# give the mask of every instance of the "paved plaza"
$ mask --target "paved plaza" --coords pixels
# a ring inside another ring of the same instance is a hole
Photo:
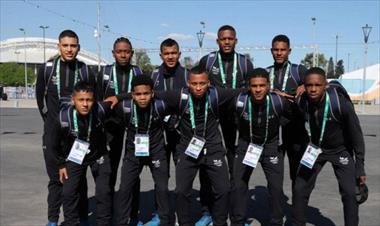
[[[46,200],[47,194],[47,183],[48,179],[45,169],[41,145],[42,121],[32,100],[29,102],[21,101],[16,106],[25,108],[15,108],[17,102],[0,102],[0,117],[0,226],[41,226],[46,224],[47,206]],[[366,145],[366,162],[367,182],[370,192],[368,201],[360,206],[360,226],[375,226],[380,224],[380,118],[378,108],[372,109],[367,108],[364,115],[359,116],[363,128]],[[326,226],[343,225],[343,210],[336,180],[330,164],[326,164],[318,178],[316,187],[312,194],[308,209],[309,215],[309,225]],[[252,226],[268,224],[269,214],[268,193],[266,187],[266,181],[261,168],[259,166],[252,175],[250,183],[250,195],[248,215]],[[153,183],[149,169],[144,167],[141,178],[141,219],[146,223],[150,218],[150,213],[153,208]],[[287,199],[286,214],[290,217],[291,190],[287,163],[285,163],[285,172],[284,191]],[[90,207],[89,215],[92,223],[94,219],[94,184],[90,172],[88,172]],[[193,215],[196,220],[200,215],[200,209],[197,200],[197,193],[199,189],[198,177],[194,185],[194,202]],[[174,174],[174,167],[171,167],[170,185],[172,208],[174,208],[174,195],[173,191],[175,187]]]

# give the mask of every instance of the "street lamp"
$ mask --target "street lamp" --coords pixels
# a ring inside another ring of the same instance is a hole
[[[362,93],[362,113],[364,113],[365,99],[365,94],[366,76],[367,58],[368,44],[368,40],[370,33],[372,29],[372,27],[367,24],[366,25],[365,27],[362,27],[364,38],[364,59],[363,76]]]
[[[199,43],[199,48],[200,46],[199,53],[199,57],[198,62],[201,59],[202,55],[202,49],[203,41],[205,34],[205,32],[204,32],[201,30],[195,34],[197,34],[197,36]],[[205,22],[201,21],[200,23],[203,27],[204,30],[205,27]]]
[[[28,99],[28,95],[27,94],[28,90],[27,83],[27,68],[26,53],[26,32],[24,28],[19,28],[20,31],[23,32],[24,38],[24,67],[25,73],[24,71],[25,75],[24,74],[25,78],[25,92],[26,96],[25,94],[26,99]]]
[[[49,28],[49,26],[45,26],[42,25],[38,27],[41,28],[43,31],[43,52],[44,50],[43,54],[44,52],[43,63],[47,62],[46,61],[46,55],[45,40],[45,29]]]
[[[316,19],[317,18],[313,17],[311,19],[313,22],[313,41],[314,45],[313,54],[313,67],[317,66],[316,65],[317,58],[316,53],[316,27],[315,29],[316,25],[315,27],[316,23]]]

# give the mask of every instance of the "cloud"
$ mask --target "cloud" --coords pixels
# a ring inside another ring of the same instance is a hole
[[[158,37],[158,39],[165,40],[163,39],[171,38],[177,41],[181,41],[192,40],[194,39],[194,36],[193,35],[189,35],[177,33],[171,33],[167,35],[163,37],[163,36]]]
[[[205,39],[212,40],[216,40],[217,38],[217,34],[212,32],[206,32],[205,35]]]
[[[161,23],[160,26],[163,27],[169,27],[169,24],[165,23]]]

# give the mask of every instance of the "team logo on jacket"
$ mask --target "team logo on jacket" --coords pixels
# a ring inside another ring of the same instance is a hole
[[[219,74],[220,70],[220,69],[214,66],[213,66],[211,70],[212,72],[212,74]]]
[[[109,80],[110,76],[106,74],[104,74],[103,79],[105,80]]]
[[[101,157],[97,160],[95,161],[100,165],[102,165],[104,162],[104,157],[103,156]]]
[[[160,166],[160,160],[152,160],[152,163],[155,168],[159,168]]]
[[[52,76],[51,80],[54,85],[57,85],[57,77],[56,76]]]
[[[114,83],[113,81],[109,81],[109,85],[110,89],[114,89],[115,88]]]
[[[347,165],[349,162],[349,161],[348,157],[344,157],[340,156],[339,158],[339,162],[343,165]]]
[[[278,164],[279,158],[278,160],[278,156],[270,156],[270,159],[269,159],[271,163],[275,165],[276,164]]]
[[[219,160],[214,159],[213,162],[214,165],[218,167],[221,167],[222,165],[222,160],[218,159]]]

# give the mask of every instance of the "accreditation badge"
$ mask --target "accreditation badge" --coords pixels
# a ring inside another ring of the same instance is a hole
[[[74,162],[80,165],[83,163],[83,160],[86,154],[87,154],[90,152],[89,147],[90,144],[88,142],[78,139],[76,139],[73,144],[72,146],[68,157],[67,160]]]
[[[195,136],[193,136],[188,146],[185,151],[185,154],[195,159],[197,159],[205,144],[206,140],[203,138]]]
[[[135,137],[135,156],[140,157],[144,157],[149,156],[149,135],[147,134],[136,134]]]
[[[242,163],[249,166],[254,168],[256,167],[262,153],[263,149],[263,147],[252,143],[250,143],[248,147],[244,158]]]
[[[318,147],[312,144],[309,144],[307,147],[305,152],[300,162],[303,165],[311,169],[312,169],[318,157],[322,152],[322,150]]]

